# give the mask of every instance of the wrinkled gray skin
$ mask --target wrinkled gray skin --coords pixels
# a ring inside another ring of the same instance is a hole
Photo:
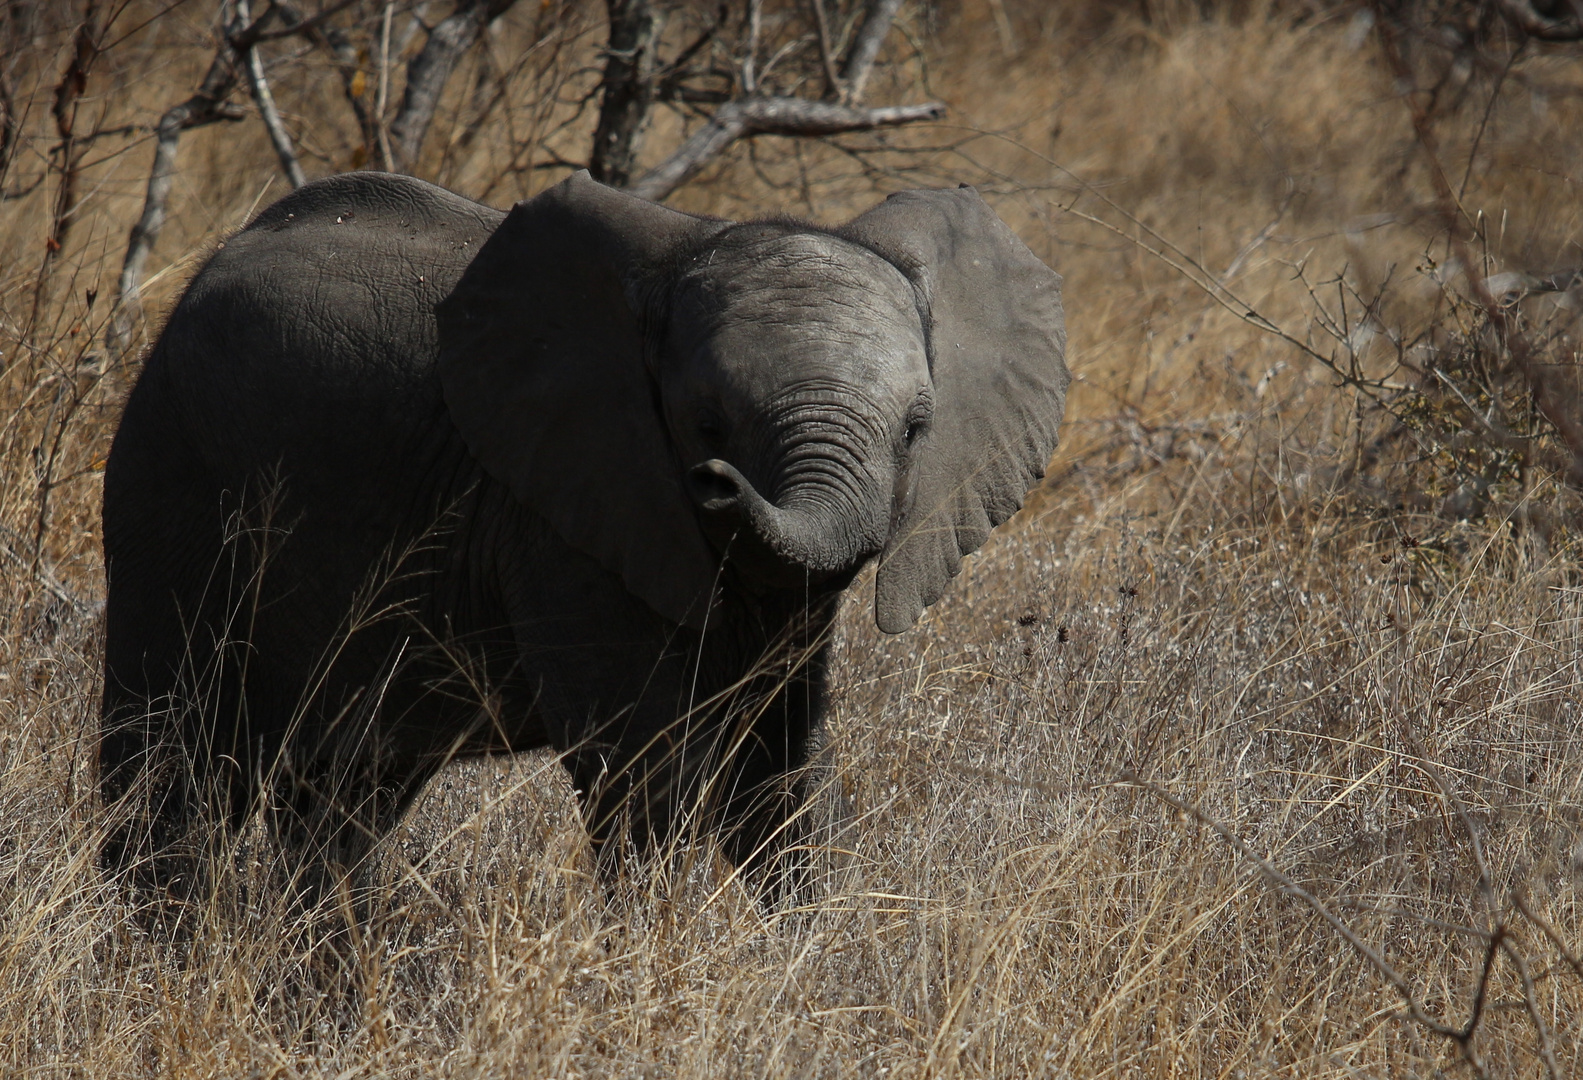
[[[625,827],[640,847],[669,841],[685,816],[718,833],[731,860],[764,864],[796,834],[797,779],[823,706],[828,632],[838,595],[866,562],[879,557],[875,617],[888,632],[909,627],[1037,478],[1054,447],[1067,381],[1058,281],[970,190],[903,193],[836,231],[786,221],[737,224],[688,216],[605,189],[581,174],[504,215],[408,177],[356,173],[308,185],[267,210],[214,254],[179,302],[130,396],[105,474],[104,531],[109,587],[101,779],[121,823],[104,849],[107,863],[153,888],[191,887],[193,826],[207,808],[233,829],[262,801],[280,838],[311,866],[354,868],[441,763],[462,756],[552,746],[563,753],[598,845]]]

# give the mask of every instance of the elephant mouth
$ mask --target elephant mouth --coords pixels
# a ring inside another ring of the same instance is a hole
[[[828,501],[790,497],[782,507],[769,502],[729,463],[716,459],[697,464],[686,474],[686,485],[699,510],[701,524],[708,539],[725,558],[728,567],[760,586],[773,589],[838,588],[847,585],[866,559],[878,553],[885,540],[885,527],[874,528],[873,517],[888,523],[888,506],[881,514],[859,513]]]

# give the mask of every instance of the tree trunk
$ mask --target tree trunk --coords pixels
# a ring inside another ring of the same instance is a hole
[[[615,187],[626,187],[631,180],[654,92],[655,50],[664,20],[656,13],[653,0],[607,0],[609,33],[602,87],[602,101],[589,168],[592,178]]]

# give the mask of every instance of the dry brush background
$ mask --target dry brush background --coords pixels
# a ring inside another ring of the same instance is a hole
[[[1075,386],[1062,448],[1028,510],[990,543],[916,630],[883,639],[858,587],[843,616],[825,772],[823,875],[804,907],[764,915],[704,846],[611,899],[593,883],[568,785],[545,755],[454,769],[434,783],[387,853],[385,914],[360,943],[356,993],[314,992],[310,933],[270,897],[266,843],[243,844],[231,886],[186,940],[162,941],[93,865],[100,816],[93,765],[103,567],[96,533],[99,469],[141,346],[206,252],[288,185],[254,97],[240,80],[210,124],[184,131],[139,304],[112,313],[130,230],[143,212],[160,117],[203,85],[220,38],[209,0],[58,4],[4,4],[0,241],[0,1073],[23,1076],[673,1076],[732,1075],[1575,1076],[1583,1066],[1583,631],[1576,369],[1583,266],[1583,57],[1565,39],[1567,5],[1139,1],[1128,5],[969,0],[903,4],[868,83],[870,103],[945,102],[944,121],[813,139],[738,140],[669,199],[684,210],[844,219],[897,187],[973,182],[1065,281]],[[588,160],[609,31],[603,4],[522,0],[481,31],[448,82],[410,170],[498,206],[530,194]],[[409,63],[453,5],[367,2],[326,19],[343,43],[282,34],[257,46],[285,130],[308,177],[384,160]],[[824,99],[843,76],[820,56],[809,4],[727,5],[725,26],[693,53],[739,64],[747,11],[760,11],[761,64],[783,49],[772,92]],[[653,107],[635,161],[651,169],[741,85]],[[676,3],[658,35],[674,56],[707,34],[714,7]],[[838,49],[866,6],[818,4]]]

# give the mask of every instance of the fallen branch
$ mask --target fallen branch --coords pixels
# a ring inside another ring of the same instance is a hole
[[[712,118],[664,161],[627,188],[631,194],[659,202],[691,178],[735,140],[760,135],[812,137],[909,124],[944,117],[947,108],[939,101],[919,105],[860,108],[834,103],[786,97],[742,98],[723,104]]]

